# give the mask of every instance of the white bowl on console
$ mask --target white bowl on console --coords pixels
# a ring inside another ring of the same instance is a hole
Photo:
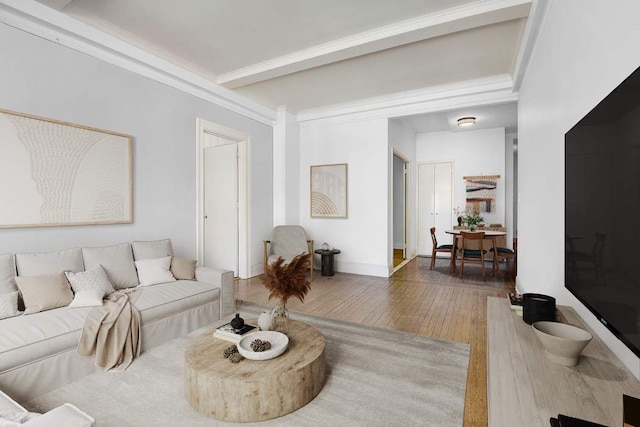
[[[268,360],[280,356],[288,348],[289,339],[286,334],[274,331],[262,331],[260,332],[251,333],[241,339],[237,345],[239,353],[244,357],[251,360]],[[251,347],[251,343],[257,339],[270,342],[271,346],[271,349],[261,352],[254,352]]]
[[[540,321],[532,324],[533,329],[544,347],[546,357],[553,362],[565,366],[574,366],[578,364],[578,359],[580,353],[592,339],[592,335],[588,332],[578,327],[557,322],[545,321]]]

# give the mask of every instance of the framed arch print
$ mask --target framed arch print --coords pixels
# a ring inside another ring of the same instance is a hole
[[[310,210],[312,218],[347,218],[347,204],[348,188],[347,181],[348,179],[346,162],[341,164],[315,165],[310,166]]]

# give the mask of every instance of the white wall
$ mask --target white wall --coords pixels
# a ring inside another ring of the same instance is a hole
[[[195,188],[196,116],[251,135],[250,156],[250,243],[249,263],[262,264],[262,240],[269,235],[272,224],[272,132],[270,127],[159,83],[0,23],[0,108],[26,113],[129,134],[133,136],[134,200],[134,224],[6,229],[0,230],[0,252],[47,251],[79,246],[96,246],[114,244],[125,241],[171,237],[176,254],[196,259],[196,193]],[[1,200],[0,207],[10,204],[11,200]]]
[[[330,121],[317,121],[300,124],[300,223],[319,247],[324,242],[342,251],[335,258],[335,271],[384,277],[388,277],[388,249],[391,244],[388,240],[389,208],[389,172],[390,162],[387,139],[388,127],[386,117],[338,124]],[[334,219],[310,218],[309,171],[311,165],[333,164],[334,163],[348,163],[348,219]]]
[[[518,261],[518,286],[520,291],[554,295],[560,304],[571,304],[636,376],[640,378],[640,360],[596,320],[564,287],[564,134],[625,78],[640,65],[640,2],[633,0],[620,0],[613,5],[609,2],[576,0],[550,2],[532,57],[520,90],[518,135],[519,183],[518,230],[519,234]]]
[[[500,175],[496,193],[496,213],[482,213],[485,224],[496,223],[505,224],[506,201],[505,176],[505,132],[503,128],[456,132],[434,132],[417,134],[417,163],[449,161],[453,162],[453,208],[458,207],[464,210],[466,201],[466,187],[463,176],[490,175]],[[451,211],[452,224],[457,224],[456,217]]]
[[[300,172],[299,129],[295,116],[286,112],[286,106],[278,108],[278,119],[274,126],[273,179],[274,225],[299,224],[300,184],[299,176]]]

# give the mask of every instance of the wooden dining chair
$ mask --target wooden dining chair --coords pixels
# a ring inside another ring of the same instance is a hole
[[[492,256],[497,257],[497,260],[500,261],[504,260],[508,263],[511,259],[513,261],[512,274],[514,278],[517,274],[517,238],[513,238],[513,249],[508,248],[504,247],[497,247],[494,254],[494,247],[489,250],[492,254]],[[499,262],[497,266],[499,274]],[[505,266],[505,273],[507,270],[507,266]]]
[[[460,271],[460,278],[463,278],[465,263],[471,262],[480,264],[482,272],[483,281],[486,281],[485,261],[484,256],[487,252],[483,246],[483,241],[485,237],[485,232],[475,232],[461,231],[461,242],[459,245],[458,254],[460,257],[461,262]]]
[[[450,244],[438,245],[437,239],[435,234],[436,228],[431,226],[430,231],[432,242],[432,249],[431,262],[430,269],[433,269],[435,262],[437,252],[449,252],[453,257],[452,250],[454,246]]]

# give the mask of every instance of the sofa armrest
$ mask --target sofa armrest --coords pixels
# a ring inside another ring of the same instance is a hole
[[[234,289],[234,278],[233,271],[212,268],[208,267],[198,266],[195,273],[196,280],[206,282],[220,287],[220,314],[221,318],[234,313],[236,311]]]
[[[47,412],[22,424],[23,425],[29,427],[86,427],[95,426],[96,424],[94,419],[73,405],[68,403],[64,404]]]

